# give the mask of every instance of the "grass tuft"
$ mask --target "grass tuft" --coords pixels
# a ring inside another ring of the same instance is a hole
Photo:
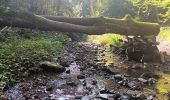
[[[123,36],[115,34],[105,34],[101,35],[91,35],[88,37],[88,41],[91,41],[97,43],[101,45],[104,45],[109,46],[111,44],[116,46],[120,46],[122,43],[119,41],[122,37],[123,39]]]

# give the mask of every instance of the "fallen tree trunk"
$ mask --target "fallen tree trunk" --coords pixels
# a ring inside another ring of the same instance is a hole
[[[62,17],[48,16],[44,16],[36,15],[24,12],[7,12],[5,13],[1,13],[0,16],[0,25],[3,26],[9,26],[26,28],[37,29],[47,31],[53,31],[72,32],[85,33],[90,35],[103,34],[108,33],[112,33],[124,35],[131,35],[135,36],[140,35],[142,36],[147,35],[154,35],[156,36],[160,31],[160,25],[156,23],[141,22],[133,20],[130,16],[127,16],[122,19],[108,18],[103,17],[93,18],[78,18]]]

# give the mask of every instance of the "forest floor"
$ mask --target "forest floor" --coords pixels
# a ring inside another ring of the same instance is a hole
[[[120,59],[111,52],[111,50],[107,50],[104,46],[99,46],[98,44],[89,42],[73,42],[66,45],[62,54],[55,58],[51,58],[54,59],[50,62],[57,63],[56,58],[57,58],[59,63],[63,66],[65,70],[59,70],[57,74],[55,71],[51,70],[51,72],[47,71],[30,76],[26,81],[16,84],[5,92],[5,96],[10,100],[76,100],[134,100],[167,100],[169,95],[168,91],[166,87],[170,86],[169,79],[162,78],[161,74],[162,75],[169,75],[170,69],[168,69],[168,62],[163,64],[155,63],[138,63],[130,61],[124,61]],[[170,50],[169,46],[165,46],[159,45],[160,50]]]

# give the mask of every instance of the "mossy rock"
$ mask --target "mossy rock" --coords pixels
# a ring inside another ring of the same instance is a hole
[[[52,72],[50,71],[54,72],[61,73],[65,71],[65,68],[59,64],[54,62],[44,61],[42,62],[40,62],[40,66],[43,70],[44,71],[49,71]]]

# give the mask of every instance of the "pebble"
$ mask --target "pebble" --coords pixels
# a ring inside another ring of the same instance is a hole
[[[115,80],[120,80],[121,81],[124,77],[124,76],[120,74],[115,74],[117,75],[114,75]]]
[[[137,94],[136,97],[136,99],[143,100],[146,98],[144,94]]]
[[[70,74],[71,71],[70,70],[66,70],[66,74]]]
[[[138,78],[139,81],[145,84],[149,83],[147,82],[149,81],[143,78]]]
[[[85,76],[83,75],[79,75],[78,74],[77,79],[85,79]]]
[[[105,99],[108,99],[108,94],[99,94],[99,96]]]
[[[80,99],[82,100],[90,100],[91,99],[90,96],[85,96]]]
[[[84,86],[88,85],[87,84],[85,80],[82,82],[83,87]]]
[[[164,82],[164,84],[169,84],[169,82]]]
[[[155,84],[157,80],[153,78],[149,78],[148,81],[149,84]]]
[[[136,84],[134,82],[130,82],[127,84],[130,89],[132,90],[136,90],[137,88]]]
[[[154,100],[154,96],[152,95],[151,95],[147,97],[146,100]]]
[[[129,95],[125,94],[121,96],[118,100],[130,100],[131,99]]]
[[[46,91],[52,91],[54,89],[52,87],[48,87],[47,89],[46,87]]]
[[[77,95],[76,97],[75,95],[75,99],[81,100],[82,96],[81,95]]]

